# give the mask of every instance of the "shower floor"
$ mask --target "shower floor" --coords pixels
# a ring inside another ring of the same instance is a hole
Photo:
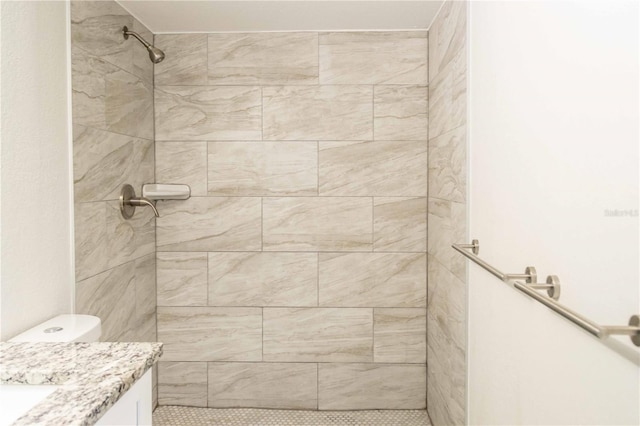
[[[160,406],[153,412],[153,424],[157,426],[192,426],[215,425],[242,426],[425,426],[430,424],[426,410],[375,410],[353,411],[311,411],[293,410],[243,409],[224,409],[171,406]]]

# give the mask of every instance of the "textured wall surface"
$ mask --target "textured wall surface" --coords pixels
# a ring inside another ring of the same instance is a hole
[[[184,405],[321,409],[424,408],[426,399],[427,151],[428,113],[428,41],[426,32],[372,32],[364,33],[282,33],[157,35],[155,44],[167,53],[166,60],[155,67],[156,181],[189,184],[194,192],[188,201],[159,202],[161,217],[157,220],[158,339],[167,345],[159,370],[159,403]]]
[[[457,425],[465,423],[466,411],[467,297],[465,259],[451,248],[451,244],[466,242],[466,150],[466,108],[467,104],[466,79],[466,17],[467,3],[460,1],[447,1],[429,30],[429,146],[428,254],[429,258],[428,279],[428,345],[427,352],[428,374],[427,407],[434,425]]]
[[[76,258],[76,312],[98,315],[102,319],[103,341],[156,341],[155,240],[155,219],[150,209],[138,208],[132,220],[124,220],[120,214],[118,199],[121,186],[128,182],[140,193],[142,183],[154,181],[153,67],[143,46],[133,39],[124,40],[121,29],[125,25],[151,41],[154,36],[114,1],[94,2],[71,2],[73,118],[73,144]]]
[[[1,2],[0,25],[2,30],[1,73],[2,130],[1,177],[2,182],[1,241],[2,249],[0,282],[0,340],[4,341],[23,331],[57,315],[71,312],[73,308],[73,248],[69,128],[68,123],[68,64],[66,27],[68,16],[65,2]]]

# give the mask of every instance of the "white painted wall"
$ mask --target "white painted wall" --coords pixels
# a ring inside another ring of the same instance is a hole
[[[505,272],[522,272],[527,265],[536,266],[543,281],[548,274],[557,274],[563,283],[561,302],[601,324],[626,324],[631,314],[640,314],[638,221],[639,137],[638,3],[634,1],[586,1],[564,2],[472,2],[470,12],[470,104],[470,237],[481,240],[480,256]],[[469,424],[640,424],[640,351],[624,336],[603,343],[473,264],[469,273]],[[605,217],[607,209],[635,210],[636,217]]]
[[[4,340],[55,315],[72,311],[74,276],[73,272],[72,189],[68,104],[68,3],[60,1],[46,2],[2,1],[1,6],[1,196],[2,200],[1,209],[0,340]]]

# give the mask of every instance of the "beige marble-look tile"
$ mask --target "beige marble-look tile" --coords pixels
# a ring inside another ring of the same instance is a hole
[[[426,307],[426,255],[418,253],[319,253],[319,305],[337,307]]]
[[[429,138],[432,139],[458,127],[466,123],[467,96],[466,91],[466,52],[463,48],[458,53],[446,67],[436,76],[432,80],[429,86]]]
[[[174,405],[200,407],[207,407],[207,402],[208,382],[206,362],[168,362],[160,361],[158,364],[158,401],[159,405]]]
[[[374,140],[428,140],[428,88],[424,86],[410,86],[383,85],[374,87]]]
[[[259,87],[228,86],[220,87],[196,86],[156,86],[155,95],[156,140],[262,140],[261,123],[261,91]]]
[[[130,184],[139,192],[143,183],[152,182],[154,174],[154,150],[152,141],[76,125],[73,129],[74,196],[75,203],[82,202],[105,200],[115,200],[119,198],[122,186],[126,183]]]
[[[386,363],[426,363],[426,309],[422,308],[375,308],[374,313],[374,361]]]
[[[319,410],[382,409],[424,409],[426,402],[426,365],[386,364],[319,364]]]
[[[134,260],[136,321],[135,330],[137,334],[136,341],[147,342],[157,342],[156,315],[156,308],[157,304],[156,293],[156,262],[155,253]]]
[[[106,202],[76,203],[74,211],[75,261],[76,280],[78,281],[94,275],[107,269],[107,245],[106,222]]]
[[[317,195],[317,142],[209,142],[208,147],[208,190],[210,195],[243,195],[252,196],[287,195]]]
[[[440,262],[434,256],[429,256],[428,277],[428,289],[429,293],[428,310],[428,334],[434,338],[429,341],[429,346],[437,350],[442,349],[445,353],[453,350],[446,345],[452,345],[463,350],[466,346],[466,284],[452,273]]]
[[[465,47],[466,41],[466,17],[467,1],[459,1],[446,1],[429,29],[429,77],[431,81],[451,62],[456,54]]]
[[[209,263],[209,306],[317,306],[317,253],[252,253],[208,253]]]
[[[371,309],[357,308],[342,309],[336,308],[264,308],[263,313],[264,318],[263,357],[264,361],[301,362],[367,362],[372,361],[372,333],[373,321]]]
[[[427,182],[427,157],[428,147],[426,141],[368,141],[364,142],[319,142],[319,194],[325,196],[426,196],[428,187]]]
[[[98,57],[90,55],[80,49],[72,47],[72,111],[74,124],[82,125],[151,140],[154,136],[153,105],[153,91],[152,84],[109,63]]]
[[[209,392],[208,403],[209,407],[239,407],[293,409],[317,409],[317,365],[312,363],[209,363]]]
[[[120,209],[119,201],[108,201],[106,204],[106,229],[107,249],[108,267],[113,267],[121,264],[155,252],[155,217],[152,210],[147,207],[137,207],[134,216],[130,219],[123,219]]]
[[[156,182],[163,183],[171,183],[186,184],[190,186],[192,196],[202,196],[207,195],[207,143],[202,141],[200,142],[156,142],[155,146],[156,152]]]
[[[426,85],[428,68],[428,40],[426,30],[417,32],[346,32],[320,33],[319,39],[320,69],[320,84],[407,84]]]
[[[156,364],[152,366],[152,407],[156,407],[154,409],[158,407],[158,363],[156,363]]]
[[[158,323],[158,340],[164,343],[164,353],[163,360],[168,361],[262,361],[262,308],[228,308],[206,307],[158,307],[157,319]]]
[[[428,202],[428,252],[436,258],[459,278],[465,280],[466,272],[465,261],[464,257],[451,248],[451,245],[466,240],[466,206],[465,204],[430,198]]]
[[[70,11],[71,19],[71,40],[74,46],[80,48],[93,55],[98,56],[106,61],[150,82],[153,81],[153,64],[149,60],[146,48],[132,38],[125,40],[122,31],[125,25],[132,31],[136,32],[149,42],[153,44],[153,35],[147,28],[134,18],[121,6],[117,2],[107,1],[71,1]]]
[[[252,251],[261,249],[261,198],[221,197],[193,197],[187,200],[159,202],[160,217],[157,221],[156,233],[157,237],[157,251]]]
[[[374,199],[374,252],[392,252],[396,251],[409,252],[425,252],[427,248],[427,198],[378,197]]]
[[[461,126],[429,141],[429,196],[435,198],[444,199],[457,202],[465,202],[466,198],[466,126]]]
[[[372,204],[370,198],[340,197],[325,197],[321,198],[301,197],[292,197],[288,198],[263,198],[263,247],[265,251],[364,251],[371,250],[372,244]]]
[[[157,300],[158,306],[207,306],[207,253],[161,252],[157,252]]]
[[[77,282],[75,295],[76,313],[93,315],[100,318],[102,330],[101,341],[130,341],[131,337],[135,339],[134,331],[136,310],[135,262],[130,262]]]
[[[263,132],[264,140],[364,140],[373,138],[372,99],[372,86],[298,86],[266,87],[262,88],[263,98]]]
[[[466,284],[456,277],[434,257],[429,256],[429,303],[427,317],[427,357],[429,366],[428,373],[428,403],[430,407],[430,414],[444,424],[459,424],[465,417],[466,367]]]
[[[318,34],[313,32],[298,32],[272,33],[217,33],[208,35],[209,57],[209,84],[256,84],[268,85],[291,84],[318,84]]]
[[[154,65],[155,79],[155,85],[207,85],[207,34],[195,34],[159,34],[155,36],[155,46],[165,52],[165,58],[161,63]]]

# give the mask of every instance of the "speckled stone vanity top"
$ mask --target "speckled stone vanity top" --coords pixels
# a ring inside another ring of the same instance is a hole
[[[0,384],[49,384],[62,386],[16,421],[13,425],[92,425],[155,363],[162,354],[162,343],[0,343]]]

